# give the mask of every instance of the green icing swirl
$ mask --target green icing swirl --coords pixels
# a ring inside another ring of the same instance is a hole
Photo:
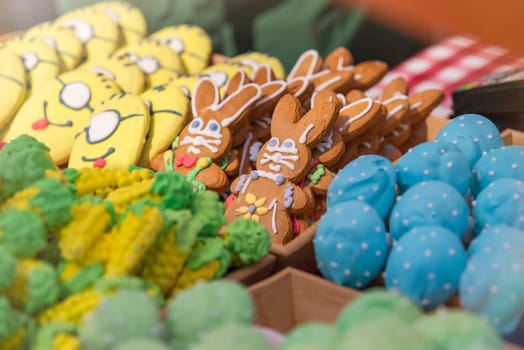
[[[22,319],[19,313],[14,310],[11,306],[8,300],[5,296],[0,296],[0,341],[13,334],[22,326]]]
[[[34,182],[40,179],[45,178],[46,170],[57,170],[48,152],[50,150],[44,145],[31,136],[25,135],[21,135],[5,145],[0,153],[0,180],[2,191],[0,194],[0,200],[6,199],[18,191],[29,186]]]
[[[52,229],[57,228],[71,220],[70,209],[75,199],[74,194],[58,180],[54,179],[43,179],[32,184],[39,189],[38,193],[33,197],[29,201],[30,206],[38,208],[38,212],[42,214],[47,226]]]
[[[188,209],[180,210],[176,211],[167,209],[163,213],[168,226],[166,230],[173,225],[176,225],[175,233],[176,243],[177,247],[183,252],[185,252],[192,247],[196,239],[204,224],[202,221],[194,217]]]
[[[24,310],[29,314],[33,314],[44,309],[54,304],[58,298],[60,289],[57,275],[55,269],[50,265],[42,261],[42,265],[31,272],[28,281],[28,286],[29,296]]]
[[[187,267],[193,270],[197,270],[202,267],[202,266],[215,260],[219,260],[220,264],[220,268],[215,277],[223,276],[231,264],[231,257],[229,252],[225,248],[224,241],[220,238],[207,238],[207,237],[199,240],[196,247],[189,256],[186,265]]]
[[[157,194],[162,197],[162,207],[166,209],[171,209],[178,210],[187,208],[194,196],[194,192],[190,184],[182,174],[175,172],[160,172],[155,175],[154,183],[151,187],[151,193]]]
[[[15,257],[6,249],[0,245],[0,291],[9,286],[13,282],[15,275],[17,262]]]
[[[215,237],[219,231],[221,227],[227,223],[224,214],[224,204],[220,200],[219,195],[213,191],[204,191],[196,194],[192,203],[191,204],[191,210],[194,216],[200,220],[204,224],[198,236],[207,237]]]
[[[32,212],[27,210],[21,210],[10,208],[0,213],[0,244],[10,253],[17,257],[32,257],[46,247],[47,241],[47,232],[40,217]]]
[[[70,295],[78,293],[84,290],[102,277],[104,273],[104,268],[99,262],[86,266],[85,266],[71,278],[67,281],[62,284],[61,293],[61,297],[66,297]]]
[[[72,334],[77,334],[78,327],[76,324],[63,322],[56,322],[54,323],[49,323],[42,326],[38,331],[36,338],[35,345],[35,349],[42,350],[54,350],[54,345],[53,341],[55,336],[61,333]]]
[[[228,225],[224,234],[227,249],[230,251],[233,256],[238,258],[241,266],[248,265],[259,261],[268,254],[271,242],[270,235],[263,225],[255,221],[242,218],[238,218]],[[238,263],[235,258],[233,260],[236,265]]]
[[[67,187],[74,193],[78,192],[77,191],[76,183],[77,179],[81,176],[81,174],[77,169],[73,168],[68,168],[63,171],[64,179],[65,177]]]
[[[322,163],[318,163],[316,167],[314,171],[315,172],[310,173],[307,175],[307,179],[313,184],[317,184],[320,180],[325,174],[325,169],[323,164]]]

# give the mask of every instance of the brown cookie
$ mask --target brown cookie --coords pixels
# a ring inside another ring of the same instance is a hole
[[[421,91],[413,94],[409,96],[410,109],[409,118],[412,125],[422,122],[426,117],[430,115],[431,111],[436,107],[442,102],[444,98],[444,94],[442,90],[434,89],[429,89],[427,90]]]
[[[407,84],[404,78],[400,77],[392,79],[385,87],[381,100],[382,104],[387,108],[386,120],[382,126],[381,134],[384,135],[388,134],[394,131],[401,123],[408,124],[410,123],[409,116],[410,112],[410,108],[407,92]]]

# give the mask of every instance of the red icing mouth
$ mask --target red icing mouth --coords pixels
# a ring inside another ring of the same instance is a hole
[[[106,164],[106,160],[103,158],[99,158],[94,161],[93,166],[95,168],[104,168]]]
[[[32,129],[35,130],[39,130],[46,129],[49,124],[48,120],[46,119],[40,119],[36,121],[32,124]]]

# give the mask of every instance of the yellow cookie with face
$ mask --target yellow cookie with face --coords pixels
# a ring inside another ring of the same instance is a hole
[[[74,70],[51,79],[44,87],[42,93],[34,95],[24,103],[7,129],[3,141],[9,141],[23,134],[27,134],[36,138],[50,148],[50,154],[54,162],[58,165],[66,163],[69,157],[74,140],[75,135],[88,125],[92,114],[101,104],[112,96],[122,92],[115,82],[103,75],[85,70]]]
[[[83,45],[85,50],[85,56],[84,61],[89,63],[104,59],[110,56],[116,50],[119,45],[120,39],[120,30],[117,24],[109,17],[98,14],[87,8],[84,8],[68,12],[56,19],[55,24],[59,27],[64,27],[72,29]]]
[[[122,93],[115,96],[98,108],[91,117],[89,125],[82,131],[75,138],[69,162],[69,168],[82,168],[89,167],[113,169],[126,169],[137,162],[144,145],[150,121],[149,108],[143,99],[135,95]]]
[[[190,75],[188,76],[183,76],[176,78],[169,83],[168,86],[173,86],[177,87],[181,89],[187,98],[191,99],[193,91],[201,77],[198,75]]]
[[[160,86],[150,89],[143,93],[140,97],[144,99],[148,105],[151,118],[151,122],[145,145],[138,164],[143,167],[148,167],[150,161],[153,157],[169,148],[184,126],[188,123],[191,118],[191,110],[190,101],[181,88],[171,84]]]
[[[122,46],[138,43],[140,41],[147,35],[147,26],[145,17],[140,8],[128,2],[122,1],[105,1],[96,4],[90,7],[97,13],[103,13],[114,21],[120,27],[122,38]]]
[[[285,70],[281,62],[278,58],[263,53],[257,52],[251,52],[247,53],[241,54],[230,59],[228,62],[238,64],[249,67],[253,71],[259,66],[263,64],[268,64],[274,72],[276,79],[285,79]]]
[[[10,122],[24,101],[26,96],[26,74],[24,65],[20,57],[12,50],[6,47],[0,49],[0,130],[6,127]]]
[[[183,64],[179,56],[175,54],[172,50],[156,41],[144,40],[138,44],[127,46],[120,49],[114,53],[113,57],[119,58],[123,56],[127,56],[137,63],[144,73],[146,77],[146,89],[156,86],[163,85],[168,83],[185,72]]]
[[[84,48],[80,40],[71,29],[54,25],[52,22],[45,22],[29,29],[24,35],[31,41],[42,40],[54,49],[58,56],[62,65],[62,71],[69,71],[79,65],[84,55]]]
[[[158,40],[162,43],[168,46],[177,54],[181,56],[183,63],[188,74],[195,74],[200,72],[209,65],[210,58],[212,51],[212,44],[211,39],[207,32],[202,28],[197,26],[183,24],[164,28],[149,36],[151,39]]]
[[[28,75],[27,94],[29,98],[33,92],[37,92],[43,88],[47,81],[57,76],[61,71],[61,63],[59,58],[54,49],[47,44],[42,40],[31,40],[24,36],[19,36],[6,41],[5,45],[10,48],[18,54],[22,60]]]
[[[245,71],[247,75],[251,75],[251,69],[248,67],[241,67],[237,65],[233,64],[225,63],[218,64],[212,65],[208,67],[198,75],[200,78],[205,77],[212,79],[219,89],[220,94],[223,95],[226,86],[228,81],[241,69]]]
[[[144,91],[146,82],[145,74],[135,61],[126,55],[114,56],[107,59],[91,64],[82,65],[82,69],[87,69],[94,72],[103,74],[115,81],[121,88],[124,92],[135,94],[139,94]]]

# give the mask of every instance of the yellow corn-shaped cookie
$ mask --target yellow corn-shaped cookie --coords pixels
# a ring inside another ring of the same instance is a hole
[[[112,206],[109,202],[93,198],[86,198],[86,199],[72,206],[70,211],[72,218],[70,222],[59,230],[59,245],[62,257],[68,260],[72,260],[81,261],[97,241],[112,224],[115,215]]]
[[[98,291],[94,290],[88,290],[81,293],[69,296],[59,303],[45,310],[38,315],[38,322],[41,324],[46,324],[52,322],[68,322],[78,324],[80,324],[84,316],[94,310],[100,303],[104,295]]]
[[[80,349],[78,335],[77,337],[78,329],[78,325],[73,323],[61,322],[51,322],[40,327],[36,335],[36,339],[32,339],[32,349],[37,350],[43,349],[56,350],[73,350]]]
[[[26,335],[26,333],[25,329],[21,328],[13,334],[1,340],[0,341],[0,349],[3,350],[19,350],[22,345],[23,342]]]
[[[79,170],[70,168],[65,170],[64,174],[70,186],[75,189],[75,193],[79,196],[88,195],[104,197],[115,189],[136,184],[153,177],[153,173],[151,170],[139,168],[125,170],[115,169],[85,168]]]
[[[132,185],[121,187],[107,194],[107,200],[114,206],[116,211],[119,213],[123,212],[128,205],[143,199],[151,199],[157,202],[160,202],[160,196],[154,195],[150,192],[154,179],[148,179]]]
[[[179,291],[188,287],[199,281],[205,281],[220,277],[225,274],[231,263],[231,255],[225,248],[224,241],[220,238],[215,237],[213,238],[204,238],[199,241],[188,258],[186,265],[179,276],[175,286],[172,290],[170,295],[174,295]]]
[[[53,349],[56,350],[76,350],[80,349],[80,344],[79,339],[77,336],[68,334],[57,334],[53,339]]]
[[[11,303],[17,309],[22,310],[29,314],[32,314],[54,304],[58,297],[59,293],[59,286],[56,272],[53,267],[43,261],[32,259],[19,259],[17,264],[14,281],[9,287],[5,289],[4,293]]]
[[[128,206],[122,215],[115,231],[111,235],[111,252],[106,265],[106,276],[115,276],[132,274],[137,271],[143,259],[155,241],[158,235],[164,227],[164,220],[160,206],[155,202],[144,200]]]

